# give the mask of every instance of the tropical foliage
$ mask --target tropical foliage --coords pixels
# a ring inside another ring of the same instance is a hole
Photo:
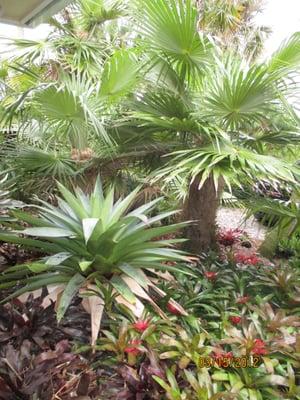
[[[7,400],[92,400],[105,399],[128,400],[207,400],[228,399],[247,400],[300,399],[299,316],[300,290],[299,163],[299,95],[300,37],[298,31],[286,39],[270,57],[264,57],[264,41],[270,29],[256,24],[256,14],[261,10],[262,2],[251,0],[76,0],[49,21],[49,34],[44,40],[2,39],[6,45],[0,69],[0,215],[0,399]],[[260,232],[253,222],[243,230],[237,223],[231,206],[238,215],[260,220]]]
[[[160,223],[175,212],[168,212],[153,216],[149,215],[160,198],[129,211],[137,194],[137,189],[124,198],[114,202],[114,191],[112,187],[105,196],[99,179],[97,179],[93,192],[88,196],[78,188],[74,195],[59,183],[59,188],[63,198],[57,197],[58,206],[56,207],[41,201],[41,206],[35,206],[40,214],[39,218],[23,211],[15,211],[14,215],[21,221],[28,223],[33,226],[25,229],[20,225],[11,233],[4,233],[0,235],[1,240],[23,245],[51,255],[32,263],[9,268],[1,276],[1,287],[5,288],[17,285],[21,281],[23,286],[5,299],[6,301],[21,294],[48,286],[61,285],[57,295],[61,295],[57,309],[58,321],[62,319],[72,299],[80,289],[86,289],[90,294],[102,298],[98,313],[102,313],[106,293],[120,295],[122,302],[137,303],[136,296],[148,301],[163,315],[148,293],[151,287],[155,288],[147,274],[150,269],[155,276],[155,270],[164,271],[171,269],[167,262],[188,261],[188,257],[180,250],[167,247],[183,241],[182,239],[154,240],[160,236],[171,233],[179,229],[183,224],[164,225],[151,227]]]

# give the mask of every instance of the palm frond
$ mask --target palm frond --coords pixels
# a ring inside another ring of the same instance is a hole
[[[60,180],[61,182],[65,182],[69,178],[75,175],[76,167],[75,169],[75,164],[70,158],[55,151],[47,150],[49,151],[42,150],[23,147],[18,154],[17,165],[28,173],[34,172],[35,176],[45,177],[49,177]]]
[[[260,212],[264,214],[262,221],[266,223],[274,229],[277,229],[278,234],[285,232],[286,235],[289,236],[300,233],[300,207],[299,198],[292,198],[288,201],[284,201],[276,199],[266,198],[259,197],[261,198],[256,198],[251,201],[244,200],[243,202],[249,210],[247,214],[248,216],[254,213]]]
[[[275,105],[278,100],[278,91],[275,85],[274,78],[269,72],[265,65],[253,65],[249,67],[241,61],[230,58],[222,65],[221,63],[215,74],[211,75],[203,101],[202,108],[199,114],[204,118],[210,118],[222,125],[226,128],[235,129],[245,126],[250,126],[255,122],[261,122],[271,118],[274,114],[276,109]]]
[[[10,198],[10,196],[14,190],[13,185],[13,183],[8,174],[5,174],[1,173],[0,176],[0,223],[6,221],[10,219],[7,215],[3,214],[3,210],[4,211],[11,208],[16,208],[21,206],[24,204],[19,201],[14,200]]]
[[[109,136],[105,130],[102,117],[104,108],[104,104],[103,100],[99,94],[99,85],[92,82],[88,79],[75,75],[65,76],[62,84],[41,84],[37,87],[31,88],[20,95],[19,98],[6,108],[4,117],[3,124],[8,125],[17,120],[19,129],[28,125],[29,120],[42,121],[44,131],[55,131],[58,139],[61,136],[69,138],[73,146],[77,148],[83,148],[87,147],[87,140],[90,135],[95,135],[106,144],[112,144]]]
[[[136,121],[137,124],[144,129],[147,134],[162,132],[167,133],[174,139],[180,134],[182,134],[180,138],[184,140],[184,136],[196,135],[199,137],[207,134],[209,130],[206,123],[203,123],[193,116],[191,112],[193,106],[192,102],[192,98],[188,98],[162,88],[157,88],[156,91],[151,92],[151,90],[147,93],[141,96],[138,100],[131,104],[133,110],[130,114]]]
[[[197,8],[192,0],[155,0],[151,1],[143,0],[137,0],[136,5],[139,10],[138,15],[138,19],[141,33],[145,38],[147,44],[150,50],[159,54],[173,64],[174,64],[181,79],[191,83],[197,82],[200,76],[202,76],[206,68],[211,62],[212,43],[206,38],[199,33],[197,28],[198,18]]]
[[[271,56],[269,63],[269,70],[272,72],[278,72],[286,74],[300,69],[300,32],[295,32],[291,37],[284,41],[277,51]]]
[[[295,131],[281,130],[279,131],[263,132],[259,132],[254,136],[248,137],[246,144],[251,146],[256,145],[259,143],[267,143],[275,145],[285,145],[289,146],[290,145],[292,146],[298,144],[300,141],[300,132]]]
[[[197,176],[201,176],[199,189],[211,175],[213,177],[216,188],[220,179],[222,178],[231,191],[231,183],[233,182],[239,185],[241,179],[245,180],[247,178],[269,177],[276,181],[279,179],[286,181],[295,182],[295,175],[300,173],[296,167],[290,166],[274,157],[258,154],[246,148],[235,146],[232,143],[224,142],[217,145],[206,148],[192,149],[178,151],[171,154],[173,157],[167,166],[153,174],[155,180],[164,178],[168,182],[178,175],[189,176],[193,181]]]
[[[87,32],[92,32],[96,27],[105,23],[105,22],[117,19],[126,15],[126,1],[116,0],[80,0],[77,5],[77,10],[75,18],[76,22],[81,29]]]
[[[233,1],[229,2],[225,0],[212,0],[214,1],[204,2],[200,19],[200,27],[203,29],[213,33],[218,33],[233,32],[238,29],[242,22],[242,15],[244,8],[237,2]]]
[[[139,69],[137,59],[132,51],[128,50],[120,50],[115,52],[107,61],[104,66],[101,83],[100,92],[100,96],[102,96],[109,99],[110,101],[114,99],[118,99],[132,90],[137,81],[138,73]]]
[[[32,64],[36,62],[40,63],[50,58],[50,54],[53,50],[51,45],[47,39],[41,40],[23,39],[4,37],[0,38],[5,50],[2,51],[2,54],[7,58],[14,61],[24,65]]]

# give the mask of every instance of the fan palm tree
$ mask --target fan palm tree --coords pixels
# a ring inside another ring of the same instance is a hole
[[[200,0],[197,2],[200,13],[199,24],[200,29],[207,32],[217,38],[220,44],[224,47],[231,50],[233,49],[238,53],[253,60],[257,58],[262,53],[264,41],[272,31],[266,26],[258,26],[255,20],[255,16],[262,10],[262,1],[258,0],[204,0]]]
[[[140,151],[143,145],[150,150],[154,143],[165,147],[165,154],[169,152],[169,157],[160,159],[161,166],[151,175],[154,180],[162,179],[169,183],[176,177],[187,178],[189,189],[183,208],[184,219],[198,221],[187,229],[186,236],[190,239],[189,249],[196,253],[207,250],[215,245],[215,219],[220,196],[225,185],[230,188],[232,183],[239,184],[263,177],[294,182],[299,171],[279,158],[268,155],[270,135],[272,136],[273,155],[275,146],[292,137],[299,139],[298,127],[290,122],[288,131],[281,131],[276,124],[278,118],[287,121],[287,100],[294,90],[293,82],[289,77],[299,67],[299,33],[291,37],[269,60],[251,65],[239,57],[220,50],[208,37],[198,30],[199,17],[195,3],[191,0],[155,0],[151,1],[137,0],[138,8],[136,18],[143,45],[148,71],[145,75],[144,86],[137,92],[126,119],[120,120],[117,127],[120,137],[128,144]]]
[[[121,48],[129,30],[124,30],[124,26],[119,21],[126,18],[126,0],[78,0],[63,10],[59,15],[49,19],[48,24],[51,32],[45,39],[41,40],[2,38],[7,50],[10,61],[17,62],[21,65],[29,67],[38,66],[47,78],[56,80],[61,70],[83,74],[90,77],[97,75],[101,66],[116,47]]]
[[[17,131],[16,137],[1,144],[1,155],[5,158],[22,159],[22,170],[32,172],[32,165],[25,166],[29,157],[24,157],[23,145],[36,147],[30,154],[30,160],[34,166],[39,165],[38,176],[43,179],[40,173],[42,168],[44,177],[60,178],[69,175],[71,162],[80,162],[81,171],[83,162],[92,158],[94,145],[103,150],[112,149],[113,144],[106,130],[106,120],[113,116],[120,100],[131,90],[136,81],[138,66],[135,51],[129,47],[127,35],[131,35],[130,26],[127,16],[126,1],[114,0],[78,0],[62,11],[60,15],[49,20],[50,32],[46,40],[3,39],[9,56],[3,63],[0,76],[2,104],[0,109],[1,123],[5,128],[12,125]],[[52,174],[58,163],[60,174]],[[65,159],[69,151],[69,160]]]
[[[5,73],[0,78],[3,89],[1,115],[1,124],[6,128],[13,125],[17,131],[16,137],[1,144],[1,154],[11,167],[28,182],[29,175],[37,179],[43,192],[55,187],[53,180],[58,179],[65,182],[73,175],[80,173],[85,169],[85,165],[94,155],[93,147],[101,148],[102,152],[111,152],[113,143],[106,131],[106,120],[113,116],[120,100],[132,89],[136,81],[138,66],[134,51],[129,48],[123,48],[129,26],[125,30],[120,21],[126,17],[125,2],[106,0],[79,0],[64,10],[60,16],[49,21],[52,30],[44,41],[17,39],[6,40],[10,54],[9,63],[5,62]]]

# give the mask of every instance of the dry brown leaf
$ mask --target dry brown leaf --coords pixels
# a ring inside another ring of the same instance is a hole
[[[144,299],[148,301],[163,319],[168,319],[166,315],[151,298],[137,282],[133,279],[127,276],[122,276],[122,278],[126,283],[134,294],[135,294],[139,297]]]
[[[144,310],[144,306],[141,301],[137,298],[135,305],[129,302],[123,297],[120,295],[115,298],[115,299],[117,303],[125,305],[127,308],[131,310],[136,317],[140,318],[142,315]]]
[[[166,296],[166,293],[155,285],[152,285],[151,287],[159,296],[164,297]]]
[[[95,295],[96,296],[89,296],[84,298],[82,302],[83,307],[91,316],[91,345],[94,346],[97,340],[100,329],[102,317],[103,313],[104,305],[103,299],[99,296]],[[90,284],[86,288],[94,291],[99,292],[98,286]]]
[[[43,300],[42,305],[44,308],[48,307],[51,303],[52,302],[56,302],[54,303],[58,304],[57,299],[58,301],[59,296],[63,291],[65,287],[65,285],[55,285],[51,286],[47,286],[48,294]]]
[[[27,292],[23,294],[16,298],[19,300],[23,303],[25,303],[30,295],[34,295],[33,296],[34,299],[40,297],[42,293],[42,289],[38,289],[30,292]]]
[[[91,397],[89,396],[80,396],[78,397],[74,397],[71,399],[76,400],[91,400]]]
[[[91,311],[90,304],[87,298],[84,298],[81,303],[81,304],[85,311],[89,314],[91,314]]]
[[[167,271],[164,271],[164,272],[152,269],[150,269],[148,268],[147,270],[152,273],[153,273],[167,281],[174,281],[174,277]]]
[[[104,307],[104,303],[102,299],[96,296],[91,296],[93,297],[89,297],[89,301],[91,310],[91,341],[92,347],[96,342],[100,329],[103,312]]]

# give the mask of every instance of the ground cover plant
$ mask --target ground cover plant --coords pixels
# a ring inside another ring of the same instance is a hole
[[[254,17],[262,2],[251,0],[152,0],[77,0],[49,21],[50,33],[46,40],[5,39],[7,55],[1,62],[0,156],[0,268],[0,400],[101,400],[207,400],[228,399],[247,400],[300,399],[300,340],[299,119],[297,108],[300,36],[297,31],[268,58],[264,57],[263,44],[270,29],[256,25]],[[216,216],[220,203],[241,208],[246,218],[257,216],[267,231],[264,241],[235,226],[218,226]]]

